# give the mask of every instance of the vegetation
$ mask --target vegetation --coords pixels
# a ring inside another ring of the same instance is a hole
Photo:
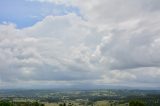
[[[160,91],[138,90],[72,90],[74,91],[69,90],[63,91],[64,90],[59,91],[51,90],[20,90],[22,91],[14,90],[9,90],[1,91],[0,89],[0,106],[160,106]]]
[[[5,101],[1,101],[0,104],[0,106],[43,106],[45,105],[37,102],[15,102]]]
[[[129,102],[129,106],[146,106],[145,103],[144,103],[141,101],[134,100],[136,101],[131,101]]]

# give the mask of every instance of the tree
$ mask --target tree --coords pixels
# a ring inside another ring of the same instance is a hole
[[[143,102],[139,101],[130,101],[129,104],[129,106],[145,106],[145,104]]]

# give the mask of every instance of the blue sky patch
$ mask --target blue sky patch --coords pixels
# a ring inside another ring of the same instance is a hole
[[[33,2],[22,0],[0,0],[0,23],[7,22],[15,23],[16,24],[18,28],[22,28],[26,27],[31,26],[37,22],[41,20],[45,17],[49,15],[59,16],[60,15],[65,15],[69,13],[74,13],[78,15],[80,15],[79,9],[75,7],[70,6],[66,7],[65,5],[61,5],[50,3],[44,2],[46,3],[37,2]]]

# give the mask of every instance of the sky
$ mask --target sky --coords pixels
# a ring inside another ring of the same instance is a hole
[[[156,89],[160,89],[160,20],[160,0],[0,0],[0,89],[51,89],[80,88],[84,89],[101,88],[127,88]]]

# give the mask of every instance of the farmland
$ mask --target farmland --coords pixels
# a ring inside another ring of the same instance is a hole
[[[157,91],[147,90],[121,90],[103,89],[100,89],[96,90],[1,90],[0,92],[0,96],[1,106],[5,106],[1,104],[4,102],[8,102],[14,106],[134,106],[134,104],[141,104],[143,106],[160,106],[160,91],[156,90]]]

